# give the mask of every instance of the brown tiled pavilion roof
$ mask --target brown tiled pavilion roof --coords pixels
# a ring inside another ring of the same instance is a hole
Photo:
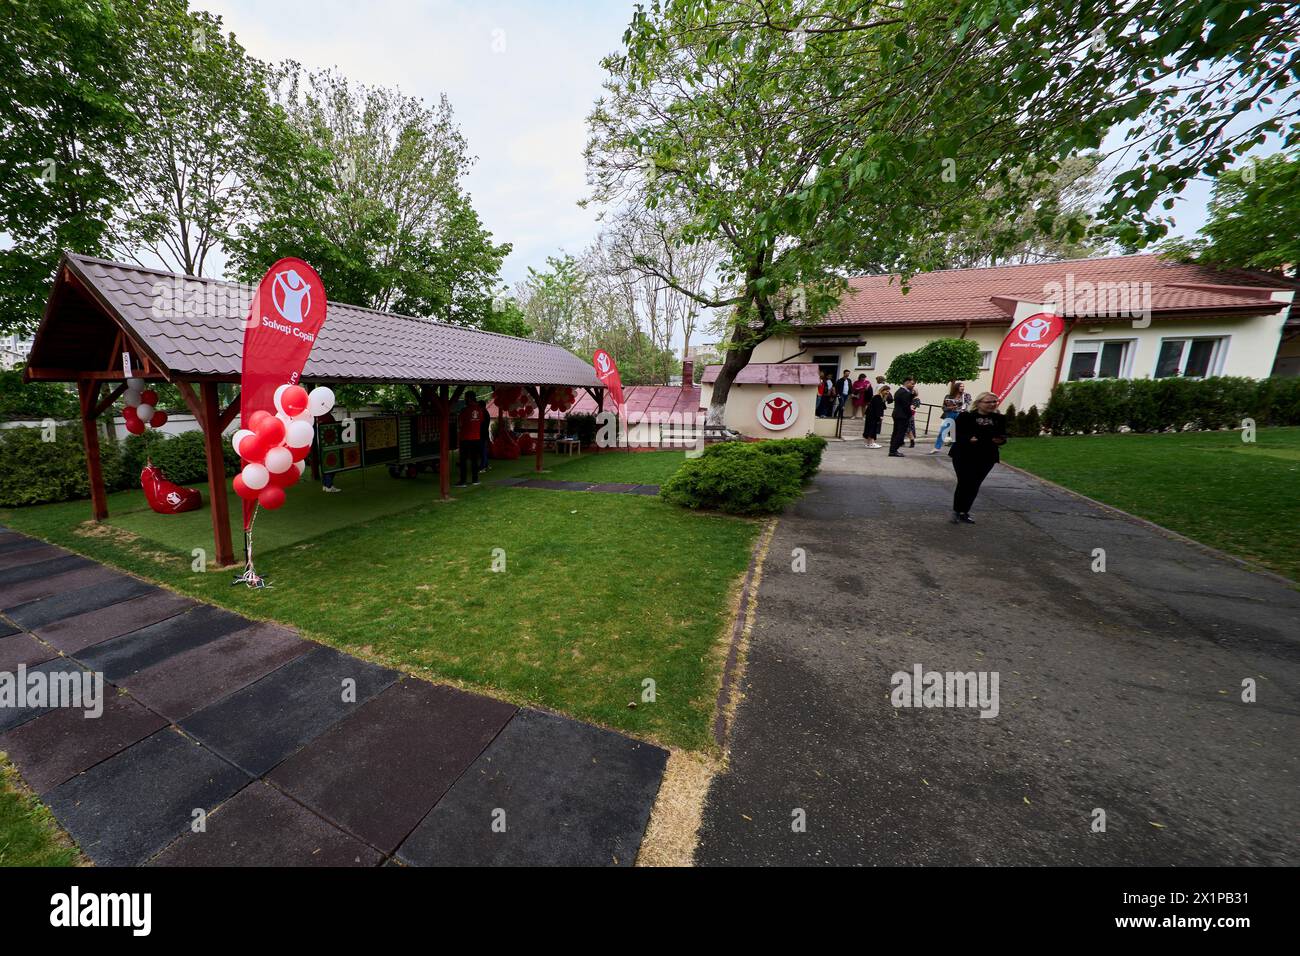
[[[85,304],[59,294],[69,270],[92,299],[118,320],[161,367],[174,377],[236,379],[240,375],[244,323],[255,287],[250,285],[186,276],[67,253],[51,298],[51,308],[36,335],[29,366],[49,368],[87,368],[69,361],[79,356],[78,328],[88,329]],[[472,383],[601,386],[591,365],[559,346],[330,301],[325,322],[302,374],[309,381],[383,383]],[[154,308],[169,295],[178,298],[185,308]]]
[[[905,295],[896,276],[853,277],[838,307],[812,329],[893,325],[1009,324],[1015,300],[1043,302],[1047,283],[1064,283],[1071,274],[1075,283],[1126,282],[1151,283],[1152,319],[1169,319],[1201,313],[1255,315],[1275,311],[1282,306],[1267,300],[1267,291],[1300,289],[1300,283],[1269,274],[1237,269],[1217,269],[1201,264],[1177,262],[1153,253],[989,268],[947,270],[918,274],[913,278]]]

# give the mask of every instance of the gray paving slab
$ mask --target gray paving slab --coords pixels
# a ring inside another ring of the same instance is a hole
[[[6,751],[28,785],[38,793],[44,793],[122,751],[166,726],[167,721],[110,686],[106,686],[101,716],[89,718],[84,711],[64,708],[49,712],[0,736],[0,751]]]
[[[86,672],[76,661],[65,657],[57,657],[26,669],[24,676],[29,693],[25,700],[19,693],[16,671],[0,673],[0,733],[4,733],[52,710],[48,703],[32,703],[30,692],[36,683],[43,682],[47,687],[50,680],[67,682],[70,674],[80,681]],[[11,699],[7,696],[10,692],[16,695]]]
[[[102,566],[90,563],[74,564],[69,568],[61,564],[68,559],[58,558],[50,561],[11,570],[33,572],[45,565],[59,566],[53,573],[43,574],[33,573],[23,579],[0,584],[0,610],[6,609],[61,592],[121,577],[118,573]]]
[[[196,605],[193,600],[163,589],[152,592],[109,606],[32,628],[32,632],[67,654],[74,654],[88,647],[173,617]]]
[[[0,617],[0,637],[9,636],[9,635],[19,633],[20,629],[15,626],[4,619]]]
[[[277,668],[319,646],[301,638],[295,633],[271,624],[257,623],[171,657],[155,665],[123,678],[122,685],[150,708],[176,722],[265,676]]]
[[[208,815],[206,832],[187,832],[150,861],[150,866],[307,867],[378,866],[383,858],[379,852],[340,830],[276,789],[258,781],[239,792]]]
[[[181,726],[204,744],[255,776],[265,773],[340,720],[356,712],[365,702],[401,677],[397,672],[344,655],[332,648],[321,646],[281,667],[255,683],[195,713],[181,722]]]
[[[28,630],[34,630],[39,627],[72,616],[99,609],[134,598],[161,591],[156,586],[137,578],[121,575],[78,588],[62,591],[40,599],[10,608],[6,612],[8,617]]]
[[[449,687],[407,678],[391,686],[274,770],[268,779],[329,820],[390,855],[516,713],[516,706]]]
[[[133,674],[153,666],[173,656],[203,645],[249,625],[246,618],[209,605],[198,605],[189,611],[107,641],[95,644],[79,652],[77,656],[89,667],[103,672],[109,681],[119,683]]]
[[[102,866],[129,866],[145,862],[193,824],[196,809],[209,813],[250,782],[249,777],[224,760],[168,727],[51,790],[44,798],[47,805],[89,859]]]
[[[0,554],[0,571],[22,566],[59,557],[70,556],[69,552],[56,546],[42,543],[33,540],[30,547],[11,551]]]
[[[39,540],[14,532],[0,532],[0,554],[26,549],[41,544]]]
[[[668,755],[663,749],[563,717],[522,709],[399,848],[398,858],[412,865],[632,865],[639,848]],[[504,833],[493,829],[494,821],[504,819]]]
[[[20,664],[29,667],[53,659],[58,652],[25,633],[18,632],[0,638],[0,672],[13,672]]]
[[[90,559],[69,553],[55,557],[32,561],[28,561],[0,570],[0,588],[36,578],[50,577],[80,568],[96,566]]]

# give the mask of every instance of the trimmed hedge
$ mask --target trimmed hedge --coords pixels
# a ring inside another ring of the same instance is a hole
[[[0,508],[71,500],[90,497],[80,426],[65,424],[57,427],[54,442],[43,442],[40,428],[17,428],[0,430]],[[138,436],[132,435],[113,443],[100,438],[100,456],[106,489],[110,492],[139,486],[139,474],[150,458],[170,480],[183,484],[206,482],[207,473],[202,434],[196,431],[170,437],[152,430]],[[239,467],[239,459],[225,439],[223,449],[227,475],[233,475]]]
[[[660,496],[669,502],[693,509],[707,509],[742,515],[778,513],[801,495],[803,484],[817,472],[827,442],[819,435],[798,439],[785,439],[755,442],[725,442],[707,446],[700,458],[690,459],[660,488]]]
[[[1241,377],[1220,376],[1201,379],[1175,377],[1159,379],[1109,379],[1060,383],[1056,386],[1042,415],[1042,426],[1053,435],[1108,433],[1127,429],[1140,432],[1211,430],[1241,427],[1242,419],[1251,418],[1260,426],[1300,425],[1300,378],[1271,378],[1260,380]]]

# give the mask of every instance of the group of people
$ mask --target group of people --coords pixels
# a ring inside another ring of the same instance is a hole
[[[951,523],[975,523],[970,512],[983,481],[1000,458],[999,449],[1007,440],[1005,416],[997,411],[999,399],[993,392],[985,392],[974,398],[966,392],[962,381],[952,381],[942,402],[942,418],[933,447],[927,454],[938,454],[947,442],[957,478]],[[874,389],[868,382],[864,390],[866,394],[865,447],[876,449],[882,447],[878,442],[886,407],[892,405],[892,429],[889,445],[889,457],[905,457],[900,449],[908,439],[915,448],[915,413],[921,402],[914,378],[907,377],[895,391],[878,376]]]

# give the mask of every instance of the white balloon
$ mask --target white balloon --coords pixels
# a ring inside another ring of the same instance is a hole
[[[277,387],[273,396],[273,405],[277,412],[283,413],[284,411],[281,401],[282,394],[289,386],[288,384],[284,384]]]
[[[278,474],[285,472],[293,463],[292,455],[288,448],[281,445],[270,449],[265,456],[265,466],[268,472]]]
[[[300,413],[292,418],[295,421],[307,422],[309,424],[314,424],[315,418],[309,407],[305,409]]]
[[[239,450],[242,442],[248,437],[255,434],[250,430],[241,428],[234,433],[231,440],[232,446],[237,455],[241,452]]]
[[[132,377],[127,379],[128,390],[134,391],[138,394],[144,389],[145,383],[143,379],[136,377]]]
[[[318,386],[309,393],[309,400],[308,409],[315,416],[320,416],[328,413],[333,407],[335,403],[335,396],[330,388],[323,386]]]
[[[269,482],[269,472],[262,464],[250,463],[243,468],[242,475],[245,486],[254,490],[259,490],[265,487]]]
[[[309,446],[312,442],[314,434],[314,429],[308,421],[293,420],[287,426],[285,443],[290,448],[301,448]]]
[[[137,406],[137,414],[140,420],[146,424],[152,419],[155,410],[153,405],[146,404],[141,404]]]
[[[140,404],[142,396],[142,390],[133,388],[130,388],[124,393],[123,400],[126,405],[137,406]]]
[[[286,431],[293,418],[284,412],[277,412],[274,416],[278,419],[286,426]]]
[[[297,461],[293,463],[300,476],[305,472],[305,461]]]

